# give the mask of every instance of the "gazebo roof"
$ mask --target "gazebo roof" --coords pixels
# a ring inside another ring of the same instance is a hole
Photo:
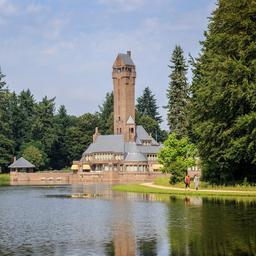
[[[26,158],[20,157],[19,159],[14,162],[10,165],[9,164],[9,168],[18,168],[16,169],[21,168],[35,168],[35,165],[34,165],[25,159]]]

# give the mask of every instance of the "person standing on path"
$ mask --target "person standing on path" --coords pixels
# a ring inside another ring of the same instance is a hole
[[[199,184],[199,177],[197,173],[194,177],[194,185],[196,190],[198,190]]]
[[[190,176],[187,174],[185,178],[185,188],[190,188]]]

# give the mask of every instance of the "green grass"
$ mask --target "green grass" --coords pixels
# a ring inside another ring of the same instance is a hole
[[[224,190],[228,190],[247,191],[255,191],[256,193],[256,186],[238,184],[234,186],[224,186],[212,185],[206,182],[200,181],[199,188],[203,189],[207,189]],[[184,188],[185,186],[185,184],[183,182],[172,185],[169,182],[169,177],[159,177],[155,179],[154,184],[163,186],[170,187]],[[191,188],[194,188],[193,178],[191,181]]]
[[[223,190],[221,192],[207,191],[203,191],[197,190],[199,191],[193,190],[169,190],[157,188],[149,187],[137,184],[128,184],[124,185],[115,185],[111,188],[116,191],[130,192],[143,193],[164,194],[172,195],[177,196],[177,195],[186,196],[206,196],[217,197],[221,196],[230,197],[255,197],[256,199],[256,191],[246,191],[242,193],[238,192],[240,191],[230,193]]]
[[[6,186],[10,185],[10,174],[0,174],[0,186]]]

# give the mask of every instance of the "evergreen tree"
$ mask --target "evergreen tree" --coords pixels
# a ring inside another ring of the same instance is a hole
[[[174,50],[172,54],[171,61],[171,65],[168,66],[171,70],[169,86],[167,93],[168,105],[166,106],[167,110],[167,119],[170,131],[175,132],[178,137],[184,136],[188,134],[188,121],[187,112],[188,98],[189,100],[188,93],[188,84],[186,76],[187,72],[187,66],[183,55],[183,51],[181,47],[177,45]]]
[[[254,0],[243,0],[239,1],[219,0],[217,8],[213,13],[204,39],[201,55],[196,61],[192,86],[192,118],[193,130],[197,138],[199,151],[201,157],[203,161],[204,173],[205,178],[215,182],[227,183],[236,180],[242,180],[247,177],[251,181],[256,181],[256,96],[256,15],[256,6]]]
[[[100,121],[99,126],[100,132],[103,134],[113,134],[114,129],[113,120],[114,105],[113,92],[109,93],[107,93],[105,97],[105,100],[101,106],[99,106],[100,111],[99,114]]]
[[[25,91],[23,90],[18,96],[14,93],[12,93],[11,102],[11,119],[13,135],[15,139],[15,151],[19,150],[20,146],[25,143],[28,143],[32,138],[32,126],[33,120],[35,117],[35,102],[34,98],[29,89]]]
[[[159,114],[158,109],[158,105],[157,107],[155,96],[152,92],[149,87],[146,87],[143,92],[142,96],[138,97],[136,107],[139,115],[142,116],[148,116],[160,123],[162,122],[162,118]]]
[[[49,99],[45,96],[36,106],[36,112],[35,117],[32,123],[32,132],[33,140],[38,141],[39,141],[43,144],[45,151],[45,152],[50,159],[51,159],[51,153],[52,147],[56,140],[57,140],[56,127],[54,117],[55,105],[54,100],[55,102],[55,98]]]
[[[69,115],[67,113],[66,109],[64,105],[61,105],[59,109],[57,114],[54,119],[56,129],[55,131],[56,135],[56,139],[53,144],[51,148],[51,159],[50,164],[51,168],[56,169],[61,169],[70,165],[70,163],[68,160],[68,149],[69,145],[67,143],[67,131],[71,124],[71,119]]]
[[[6,170],[8,165],[12,160],[12,159],[14,152],[14,142],[12,138],[12,133],[10,123],[10,119],[11,115],[10,110],[10,95],[9,91],[6,87],[6,83],[4,80],[5,75],[0,71],[0,169],[5,170]]]

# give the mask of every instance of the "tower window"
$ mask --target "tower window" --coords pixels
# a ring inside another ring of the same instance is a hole
[[[134,131],[134,129],[133,128],[130,129],[131,131],[132,134]]]

